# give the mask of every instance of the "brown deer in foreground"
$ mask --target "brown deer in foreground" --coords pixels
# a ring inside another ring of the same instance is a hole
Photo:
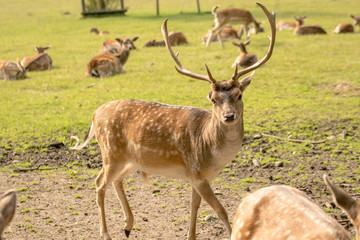
[[[350,23],[345,24],[341,24],[337,25],[334,31],[332,32],[337,33],[353,33],[355,31],[355,27],[358,26],[360,27],[360,17],[355,17],[354,15],[350,15],[350,17],[354,19],[354,24],[348,24]]]
[[[97,203],[100,211],[100,234],[103,239],[111,239],[107,228],[105,216],[104,199],[107,186],[112,183],[117,193],[123,209],[125,221],[124,231],[128,237],[133,226],[134,218],[124,191],[123,180],[126,176],[138,170],[145,176],[149,174],[157,174],[189,181],[192,185],[191,215],[188,236],[189,240],[196,240],[196,226],[197,212],[202,198],[213,208],[224,224],[229,235],[231,234],[231,228],[226,211],[213,192],[210,183],[224,167],[240,151],[244,134],[243,121],[243,106],[242,97],[246,88],[248,87],[255,72],[239,81],[240,77],[256,69],[269,60],[274,47],[276,30],[275,25],[275,14],[270,14],[263,5],[257,3],[264,11],[270,23],[272,35],[270,39],[270,45],[265,57],[255,64],[238,72],[236,68],[231,80],[215,81],[206,65],[208,76],[194,73],[184,68],[180,61],[171,48],[169,38],[166,19],[162,26],[162,32],[166,46],[171,56],[177,65],[176,70],[183,75],[210,83],[210,92],[207,98],[213,102],[212,111],[195,107],[173,106],[159,103],[134,100],[122,100],[105,103],[95,111],[92,123],[83,144],[75,137],[77,144],[71,149],[83,149],[95,136],[101,149],[103,166],[96,180]]]
[[[0,197],[0,240],[2,239],[1,236],[5,228],[11,221],[15,213],[16,207],[16,191],[14,190],[10,190]]]
[[[296,27],[296,22],[292,22],[284,20],[280,20],[276,25],[276,27],[277,31],[290,30],[294,30]],[[304,20],[307,17],[303,17]],[[301,26],[303,24],[302,22]]]
[[[249,40],[244,43],[240,43],[238,44],[234,42],[233,43],[234,46],[238,47],[240,54],[236,59],[232,66],[233,67],[238,67],[236,68],[244,67],[248,67],[256,63],[258,60],[256,55],[251,53],[248,53],[246,49],[246,46],[250,44],[250,42]]]
[[[177,32],[179,31],[172,30],[169,34],[169,41],[171,46],[175,46],[188,43],[186,37],[182,32]],[[157,41],[154,39],[155,40],[150,40],[142,47],[156,47],[165,46],[165,42],[163,41]]]
[[[92,27],[90,31],[90,33],[94,32],[96,35],[100,35],[109,34],[109,31],[104,30],[106,31],[99,31],[96,27]]]
[[[227,8],[216,12],[218,6],[214,6],[212,10],[212,14],[214,14],[215,18],[215,25],[210,31],[209,37],[205,46],[209,46],[213,35],[217,35],[222,47],[224,47],[221,37],[220,32],[227,24],[241,24],[245,33],[246,39],[247,41],[250,36],[250,32],[249,29],[251,24],[253,24],[255,29],[255,33],[259,32],[261,23],[257,22],[249,11],[244,9],[234,8]]]
[[[241,200],[240,204],[236,212],[236,215],[233,221],[233,230],[231,240],[244,240],[261,239],[284,240],[294,239],[309,240],[351,240],[351,238],[346,230],[334,219],[329,216],[302,192],[295,188],[284,185],[277,185],[260,189]],[[356,229],[356,239],[360,240],[359,230],[360,224],[360,202],[354,199],[344,191],[331,183],[326,175],[324,175],[324,180],[328,188],[331,192],[334,200],[337,205],[344,210]]]
[[[228,41],[240,39],[238,35],[238,32],[231,26],[226,26],[220,31],[221,39],[224,41]],[[202,43],[204,44],[206,43],[211,31],[210,29],[203,37],[202,39]],[[217,35],[213,35],[211,40],[210,41],[211,43],[220,41]]]
[[[305,16],[303,17],[294,17],[297,22],[294,31],[294,35],[307,35],[322,34],[326,34],[326,32],[324,29],[317,25],[303,25],[304,21],[304,19],[307,17]]]
[[[129,50],[136,49],[134,43],[138,38],[139,37],[135,37],[131,39],[129,38],[125,38],[122,40],[118,38],[115,38],[115,40],[108,40],[104,41],[99,50],[101,54],[115,54],[120,53],[121,49],[123,45]]]
[[[122,40],[119,41],[122,45],[120,52],[116,54],[102,54],[92,58],[88,64],[87,65],[85,71],[85,75],[93,77],[102,78],[107,77],[123,72],[123,70],[124,66],[128,59],[130,54],[130,49],[129,49],[124,45]]]
[[[21,62],[22,66],[28,71],[43,71],[52,69],[52,61],[51,57],[44,51],[50,48],[50,46],[46,46],[48,47],[35,47],[36,53],[36,54],[30,57],[24,57]]]
[[[4,81],[11,80],[17,80],[24,79],[27,77],[25,68],[21,65],[21,63],[17,61],[13,61],[3,60],[4,61],[0,61],[0,79],[4,79]]]

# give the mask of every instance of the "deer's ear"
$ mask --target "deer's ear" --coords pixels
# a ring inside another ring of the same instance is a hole
[[[131,40],[134,42],[139,39],[138,35],[137,37],[135,37]]]
[[[240,89],[242,93],[244,92],[246,88],[250,85],[252,79],[255,73],[255,71],[254,71],[248,76],[247,76],[244,78],[239,82],[240,84]]]
[[[16,193],[14,190],[10,190],[2,196],[0,198],[0,218],[4,219],[5,221],[5,225],[8,225],[12,219],[14,215],[16,207]]]
[[[208,100],[211,101],[212,101],[212,91],[210,91],[207,97]]]

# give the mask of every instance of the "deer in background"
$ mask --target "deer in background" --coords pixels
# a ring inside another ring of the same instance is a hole
[[[96,27],[92,27],[90,31],[90,33],[94,32],[96,35],[100,35],[109,34],[109,31],[104,30],[106,31],[99,31]]]
[[[334,31],[334,33],[353,33],[355,31],[355,27],[358,26],[360,27],[360,17],[355,17],[354,15],[350,15],[350,17],[354,19],[354,24],[341,24],[337,25]]]
[[[25,68],[21,65],[21,63],[17,61],[13,61],[3,60],[4,61],[0,61],[0,78],[4,79],[4,81],[11,80],[17,80],[24,79],[27,77]]]
[[[108,40],[104,41],[99,50],[101,54],[115,54],[120,53],[121,49],[123,45],[129,50],[136,49],[134,43],[138,38],[139,37],[135,37],[131,39],[129,38],[125,38],[122,40],[118,38],[115,38],[115,40]]]
[[[303,17],[294,17],[297,22],[294,31],[294,35],[305,35],[322,34],[326,34],[326,32],[324,29],[317,25],[303,25],[304,21],[304,19],[307,17],[305,16]]]
[[[206,44],[207,48],[210,44],[213,34],[217,35],[222,47],[224,47],[221,37],[220,32],[227,24],[239,24],[243,25],[243,29],[245,33],[246,39],[247,41],[250,37],[250,33],[249,29],[251,24],[253,24],[255,29],[255,33],[259,33],[260,25],[261,23],[256,21],[252,15],[248,10],[236,8],[228,8],[215,12],[218,6],[214,6],[212,10],[212,14],[214,14],[215,18],[215,26],[211,30]]]
[[[256,55],[251,53],[248,53],[246,49],[246,46],[250,44],[250,40],[249,40],[244,43],[240,43],[238,44],[234,42],[233,43],[234,46],[238,47],[240,54],[236,59],[232,66],[233,67],[238,67],[236,68],[244,67],[248,67],[256,63],[258,60]]]
[[[128,59],[128,58],[130,54],[130,49],[128,49],[123,43],[121,39],[120,42],[122,45],[120,52],[116,54],[102,54],[95,57],[91,59],[89,63],[87,65],[85,70],[85,74],[88,76],[100,78],[108,77],[116,74],[119,73],[123,72],[123,68]]]
[[[221,39],[225,41],[228,41],[240,39],[238,35],[238,32],[231,26],[226,26],[220,31]],[[204,44],[206,43],[211,31],[210,29],[203,37],[202,39],[202,43]],[[213,35],[211,40],[209,41],[213,42],[211,43],[220,41],[217,35]]]
[[[284,185],[273,186],[262,188],[242,199],[236,213],[233,223],[233,230],[231,240],[242,240],[261,239],[284,240],[292,239],[313,240],[352,240],[346,230],[334,219],[329,216],[302,192],[295,188]],[[360,224],[360,202],[357,201],[344,191],[332,184],[326,175],[324,175],[324,180],[328,188],[331,192],[334,200],[337,205],[344,210],[355,227],[356,233],[356,240],[360,240],[359,230]]]
[[[24,57],[21,62],[22,66],[28,71],[43,71],[52,69],[52,61],[51,57],[44,51],[50,48],[50,46],[46,46],[48,47],[35,47],[36,53],[36,54],[30,57]]]
[[[15,213],[16,207],[16,191],[14,190],[10,190],[0,197],[0,240],[2,239],[1,236],[5,228],[11,221]]]
[[[171,46],[175,46],[188,43],[186,37],[182,32],[177,32],[179,31],[172,30],[169,34],[169,41]],[[157,41],[154,39],[155,40],[150,40],[142,47],[154,47],[165,46],[165,42],[163,41]]]
[[[212,101],[212,111],[195,107],[175,106],[153,102],[133,100],[122,100],[105,103],[94,112],[92,124],[82,145],[76,136],[71,137],[77,140],[77,144],[71,149],[83,149],[95,136],[101,149],[103,163],[102,168],[96,180],[97,203],[100,211],[100,234],[103,239],[111,239],[107,227],[105,216],[104,200],[107,186],[112,183],[115,188],[123,209],[125,221],[124,229],[127,238],[132,230],[134,218],[124,191],[123,180],[126,176],[138,170],[145,176],[149,174],[156,174],[189,181],[192,185],[192,193],[190,226],[188,234],[188,240],[196,239],[196,227],[197,211],[203,198],[215,211],[224,224],[229,235],[231,234],[231,228],[226,211],[212,190],[210,183],[224,167],[240,151],[244,134],[243,121],[243,106],[242,97],[246,88],[248,87],[255,72],[239,81],[240,77],[256,69],[269,60],[272,54],[276,36],[275,21],[275,14],[270,14],[263,5],[257,3],[264,11],[270,23],[272,35],[269,48],[264,58],[252,66],[238,72],[236,68],[231,80],[225,81],[216,81],[205,64],[208,75],[197,74],[185,69],[171,47],[167,27],[167,19],[163,22],[162,31],[165,44],[171,56],[177,65],[176,70],[181,74],[191,78],[205,81],[210,84],[210,91],[207,98]]]
[[[276,27],[277,31],[290,30],[294,30],[296,27],[296,22],[292,22],[284,20],[280,20],[276,25]],[[303,17],[301,18],[304,19],[307,17],[305,16]],[[303,25],[303,21],[302,24],[299,25]]]

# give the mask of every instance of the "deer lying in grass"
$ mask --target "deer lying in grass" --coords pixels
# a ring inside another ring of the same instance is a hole
[[[11,221],[15,213],[16,207],[16,191],[14,190],[10,190],[0,197],[0,239],[2,239],[1,236],[5,228]]]
[[[115,54],[120,53],[121,49],[123,45],[129,50],[136,49],[134,42],[139,38],[137,37],[132,38],[134,39],[126,38],[125,38],[122,40],[118,38],[115,38],[115,40],[108,40],[104,41],[99,50],[101,54]]]
[[[102,54],[95,57],[91,59],[89,63],[87,65],[85,70],[85,74],[88,76],[100,78],[108,77],[116,74],[119,73],[123,72],[123,68],[130,54],[130,49],[124,46],[122,40],[119,41],[122,45],[120,52],[116,54]]]
[[[304,17],[294,17],[297,22],[294,31],[294,35],[305,35],[322,34],[326,34],[326,32],[324,29],[317,25],[303,25],[304,21],[304,20],[306,17],[306,16]]]
[[[106,31],[99,31],[96,27],[92,27],[90,31],[90,33],[94,32],[96,35],[100,35],[109,34],[109,31],[104,30]]]
[[[346,230],[334,219],[329,216],[302,192],[295,188],[284,185],[277,185],[263,188],[242,199],[236,213],[233,223],[233,230],[231,240],[271,239],[276,240],[300,239],[305,240],[351,240]],[[360,202],[355,200],[348,194],[331,183],[328,178],[324,174],[324,180],[331,193],[336,204],[345,211],[356,229],[356,239],[360,240],[359,230],[360,224]]]
[[[355,17],[354,15],[350,15],[350,17],[354,19],[354,24],[340,24],[335,28],[334,33],[353,33],[355,31],[355,27],[358,26],[360,27],[360,17]]]
[[[13,61],[3,60],[4,61],[0,61],[0,78],[3,79],[5,80],[3,81],[12,80],[17,80],[24,79],[27,77],[25,68],[21,65],[21,63],[17,61]]]
[[[78,142],[72,149],[82,149],[96,136],[97,140],[102,152],[103,166],[96,180],[97,203],[100,211],[100,231],[102,239],[111,239],[107,228],[105,216],[104,199],[107,186],[112,183],[115,188],[122,205],[125,221],[125,233],[128,237],[133,226],[134,218],[124,191],[123,180],[126,176],[138,170],[145,176],[149,174],[157,174],[189,181],[192,185],[192,194],[190,228],[188,234],[188,239],[196,239],[196,226],[197,212],[202,198],[213,208],[223,222],[230,236],[231,230],[226,211],[217,198],[211,188],[210,183],[224,167],[229,162],[236,156],[241,147],[244,133],[243,122],[243,108],[242,95],[251,82],[254,72],[240,81],[238,79],[242,76],[256,69],[269,60],[272,54],[275,41],[275,14],[270,14],[264,6],[258,3],[265,13],[270,23],[272,34],[269,48],[265,57],[250,67],[235,73],[229,81],[215,81],[206,65],[208,76],[193,73],[185,69],[171,48],[167,27],[167,18],[162,26],[162,32],[167,49],[179,68],[175,67],[179,73],[192,78],[205,81],[211,84],[210,91],[208,97],[213,103],[212,111],[195,107],[173,106],[159,103],[134,100],[122,100],[105,103],[95,111],[90,129],[83,143],[73,136]]]
[[[296,27],[296,22],[292,22],[284,20],[280,20],[276,25],[276,27],[277,31],[290,30],[294,30]],[[304,19],[307,17],[305,16],[303,17],[301,18]],[[303,25],[303,24],[304,23],[300,24]]]
[[[237,40],[239,39],[238,32],[231,26],[226,26],[220,31],[221,39],[224,41],[228,41]],[[202,39],[202,43],[204,44],[206,43],[211,31],[210,29],[203,37]],[[217,35],[213,35],[211,40],[209,41],[212,43],[220,41]]]
[[[184,34],[182,32],[178,32],[174,30],[172,30],[169,34],[169,38],[170,44],[171,46],[175,46],[188,43],[186,38]],[[163,41],[157,41],[154,39],[155,40],[150,40],[142,47],[154,47],[165,46],[165,42]]]
[[[214,14],[215,18],[215,25],[210,31],[209,37],[205,46],[209,46],[213,35],[217,35],[223,48],[224,46],[221,38],[220,31],[228,24],[239,24],[243,25],[243,29],[245,33],[246,39],[248,40],[250,36],[250,31],[248,31],[250,24],[253,24],[255,29],[255,33],[259,33],[260,25],[261,23],[257,22],[249,11],[244,9],[234,8],[229,8],[220,10],[216,12],[218,6],[214,6],[212,10],[212,14]]]
[[[21,65],[28,71],[43,71],[52,69],[52,61],[51,57],[44,51],[50,48],[50,46],[46,46],[48,47],[35,47],[36,53],[36,54],[30,57],[24,57],[21,62]]]
[[[237,47],[238,47],[240,54],[236,59],[232,66],[233,67],[238,67],[236,68],[244,67],[248,67],[256,63],[258,60],[256,55],[251,53],[248,53],[246,49],[246,46],[250,44],[250,42],[249,40],[244,43],[240,43],[238,44],[234,42],[232,43]]]

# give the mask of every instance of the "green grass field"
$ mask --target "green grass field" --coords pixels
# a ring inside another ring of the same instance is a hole
[[[206,98],[209,88],[207,83],[190,79],[180,75],[173,69],[174,63],[165,48],[142,48],[145,42],[152,39],[162,40],[160,27],[165,17],[169,18],[169,30],[175,29],[184,32],[189,41],[189,45],[173,48],[180,53],[180,59],[187,68],[196,73],[206,74],[204,63],[208,64],[216,80],[229,79],[233,73],[231,66],[238,53],[230,42],[225,43],[225,50],[218,44],[213,44],[208,48],[201,44],[201,37],[213,25],[213,14],[196,14],[196,2],[192,0],[174,1],[176,0],[160,1],[160,17],[156,16],[155,1],[124,1],[129,10],[125,16],[113,16],[82,19],[80,1],[62,0],[58,1],[40,0],[35,3],[24,0],[14,1],[0,0],[1,40],[0,59],[14,60],[33,55],[35,45],[52,45],[48,52],[53,60],[54,70],[28,74],[28,79],[21,81],[0,82],[0,107],[1,111],[0,126],[0,144],[6,147],[9,143],[23,149],[30,145],[61,141],[69,145],[69,136],[73,134],[83,136],[91,121],[93,111],[102,104],[111,100],[132,98],[178,105],[189,105],[211,109],[211,103]],[[355,34],[337,35],[331,33],[338,23],[351,23],[350,14],[359,15],[357,1],[288,1],[262,1],[268,9],[277,12],[277,19],[291,20],[294,15],[307,15],[306,24],[320,24],[329,34],[322,36],[294,36],[292,31],[278,32],[274,53],[269,62],[258,70],[244,97],[245,111],[244,115],[246,135],[262,132],[284,135],[289,132],[295,135],[314,140],[326,138],[328,132],[312,132],[315,127],[331,124],[344,124],[343,129],[358,129],[360,122],[359,91],[350,90],[335,94],[334,87],[340,83],[360,87],[360,81],[360,36],[358,27]],[[104,40],[119,37],[129,37],[140,36],[136,44],[138,49],[132,52],[125,67],[126,73],[103,79],[94,79],[84,76],[84,69],[90,58],[98,54],[98,49]],[[247,49],[261,57],[267,52],[269,27],[264,14],[254,1],[226,1],[200,1],[202,11],[210,11],[213,6],[219,4],[220,8],[239,7],[249,9],[258,21],[263,21],[266,33],[251,36],[251,44]],[[89,33],[91,26],[110,31],[110,35],[98,36]],[[346,139],[350,147],[359,153],[359,134],[353,139]],[[62,15],[68,11],[71,15]]]

